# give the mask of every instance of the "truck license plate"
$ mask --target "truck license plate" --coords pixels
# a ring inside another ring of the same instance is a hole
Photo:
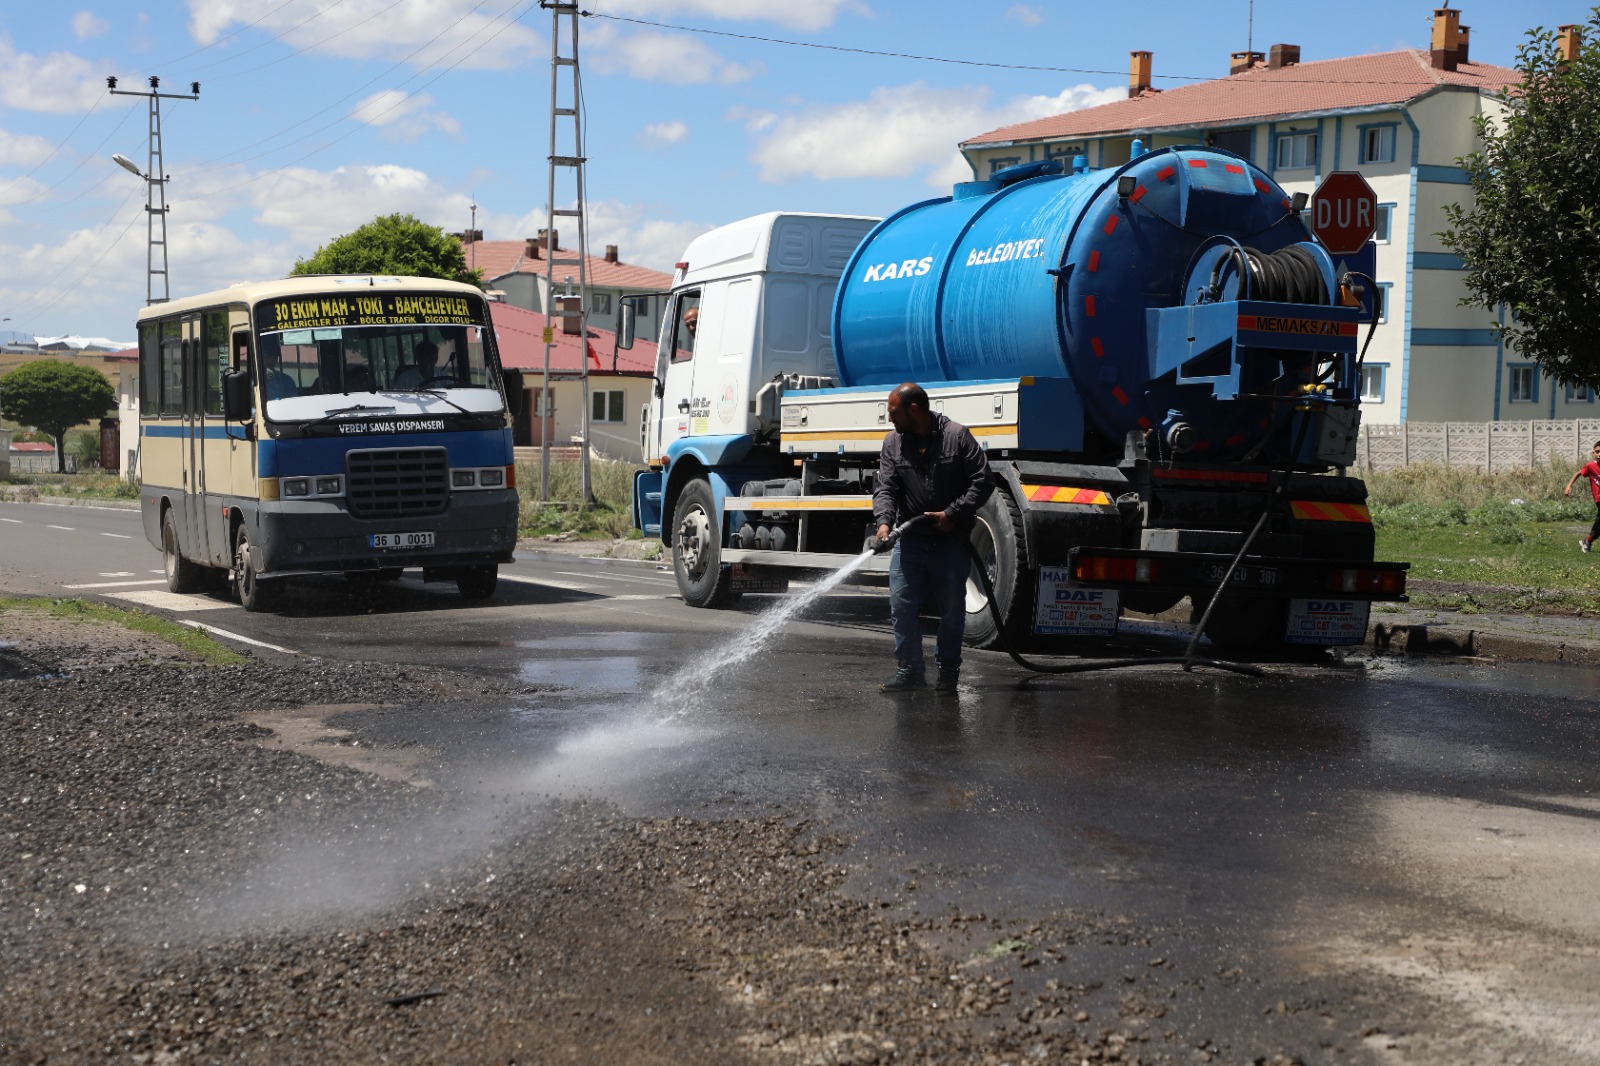
[[[1297,598],[1290,600],[1285,642],[1293,644],[1337,645],[1358,645],[1364,643],[1371,604],[1367,601]]]
[[[376,533],[368,535],[369,547],[376,549],[419,548],[432,548],[435,542],[435,534],[431,530],[422,532]]]

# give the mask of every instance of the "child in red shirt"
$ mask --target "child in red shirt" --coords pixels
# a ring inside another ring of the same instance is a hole
[[[1593,459],[1584,465],[1573,475],[1564,491],[1565,496],[1571,496],[1573,486],[1580,477],[1588,477],[1592,495],[1597,507],[1597,516],[1588,535],[1580,539],[1579,544],[1581,550],[1586,553],[1590,552],[1592,544],[1600,534],[1600,441],[1596,441],[1593,448]]]

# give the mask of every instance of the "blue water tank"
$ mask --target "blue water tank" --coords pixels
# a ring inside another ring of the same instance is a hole
[[[1197,452],[1215,457],[1237,454],[1288,414],[1285,404],[1248,398],[1222,402],[1168,373],[1152,381],[1152,355],[1147,349],[1147,309],[1192,304],[1197,294],[1185,291],[1191,261],[1202,244],[1220,235],[1267,254],[1311,239],[1286,194],[1265,172],[1232,153],[1200,147],[1177,147],[1141,154],[1119,169],[1066,174],[1056,161],[1027,164],[987,181],[957,185],[953,196],[916,204],[883,220],[856,249],[835,297],[832,342],[843,385],[891,385],[910,380],[921,384],[1029,376],[1070,378],[1090,423],[1118,445],[1128,430],[1152,428],[1178,409],[1198,432]]]

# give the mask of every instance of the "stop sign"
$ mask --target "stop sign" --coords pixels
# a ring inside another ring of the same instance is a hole
[[[1310,200],[1310,227],[1314,236],[1334,255],[1352,255],[1359,251],[1373,233],[1377,222],[1377,200],[1374,192],[1363,177],[1357,172],[1342,171],[1329,173]]]

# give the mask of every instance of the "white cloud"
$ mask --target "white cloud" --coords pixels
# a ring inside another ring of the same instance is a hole
[[[104,96],[106,89],[103,72],[82,57],[63,52],[40,55],[16,51],[8,39],[0,37],[0,107],[53,114],[65,114],[85,110]]]
[[[602,253],[606,245],[617,245],[621,262],[669,273],[692,239],[714,228],[718,224],[678,220],[663,217],[668,209],[664,205],[591,200],[588,204],[588,231],[591,255]],[[546,224],[546,214],[541,208],[486,234],[493,240],[499,231],[510,237],[533,235]]]
[[[79,11],[73,15],[71,22],[74,35],[80,40],[101,36],[109,30],[109,23],[89,11]]]
[[[446,112],[426,110],[434,99],[428,94],[412,95],[393,89],[374,94],[361,101],[351,112],[352,119],[381,129],[387,139],[410,144],[429,131],[437,129],[449,135],[459,137],[461,123]]]
[[[1016,21],[1030,27],[1039,25],[1044,21],[1045,15],[1042,9],[1022,4],[1013,4],[1005,13],[1004,18],[1011,21]]]
[[[950,159],[953,147],[965,139],[994,128],[1105,103],[1125,96],[1123,90],[1102,90],[1086,85],[1070,88],[1053,97],[1025,97],[990,107],[987,90],[970,88],[938,89],[918,83],[876,89],[866,100],[831,106],[814,106],[789,115],[756,114],[738,115],[755,140],[751,155],[763,181],[782,183],[807,177],[819,180],[904,177],[928,169],[943,177],[955,171]]]
[[[350,0],[323,6],[321,15],[308,20],[305,5],[284,5],[262,17],[260,0],[188,0],[191,36],[203,46],[248,26],[251,43],[259,36],[283,34],[283,42],[296,49],[307,48],[316,54],[356,58],[400,59],[421,48],[410,61],[413,66],[463,67],[469,69],[505,69],[535,63],[548,51],[537,32],[513,21],[521,9],[507,11],[502,4],[486,5],[475,0],[431,0],[395,5],[393,0]]]
[[[687,125],[678,119],[671,121],[649,124],[641,131],[636,140],[646,147],[661,147],[681,143],[687,139],[689,131]]]
[[[607,35],[596,50],[596,64],[603,73],[623,72],[641,80],[677,84],[731,84],[747,80],[762,71],[762,66],[738,64],[724,58],[699,40],[687,34],[647,32],[624,35]]]
[[[0,160],[4,161],[4,166],[13,167],[30,166],[41,162],[50,155],[54,147],[49,140],[33,135],[13,134],[0,128]],[[0,174],[0,190],[12,181]]]
[[[607,13],[637,17],[668,19],[707,18],[723,20],[762,21],[774,23],[795,30],[819,30],[831,27],[841,14],[846,11],[865,15],[870,13],[861,0],[610,0],[606,5]]]
[[[459,229],[469,216],[469,197],[439,185],[421,170],[394,164],[341,167],[327,172],[298,167],[273,171],[246,188],[256,223],[283,231],[296,256],[309,256],[319,247],[381,215],[409,212],[428,224]]]

